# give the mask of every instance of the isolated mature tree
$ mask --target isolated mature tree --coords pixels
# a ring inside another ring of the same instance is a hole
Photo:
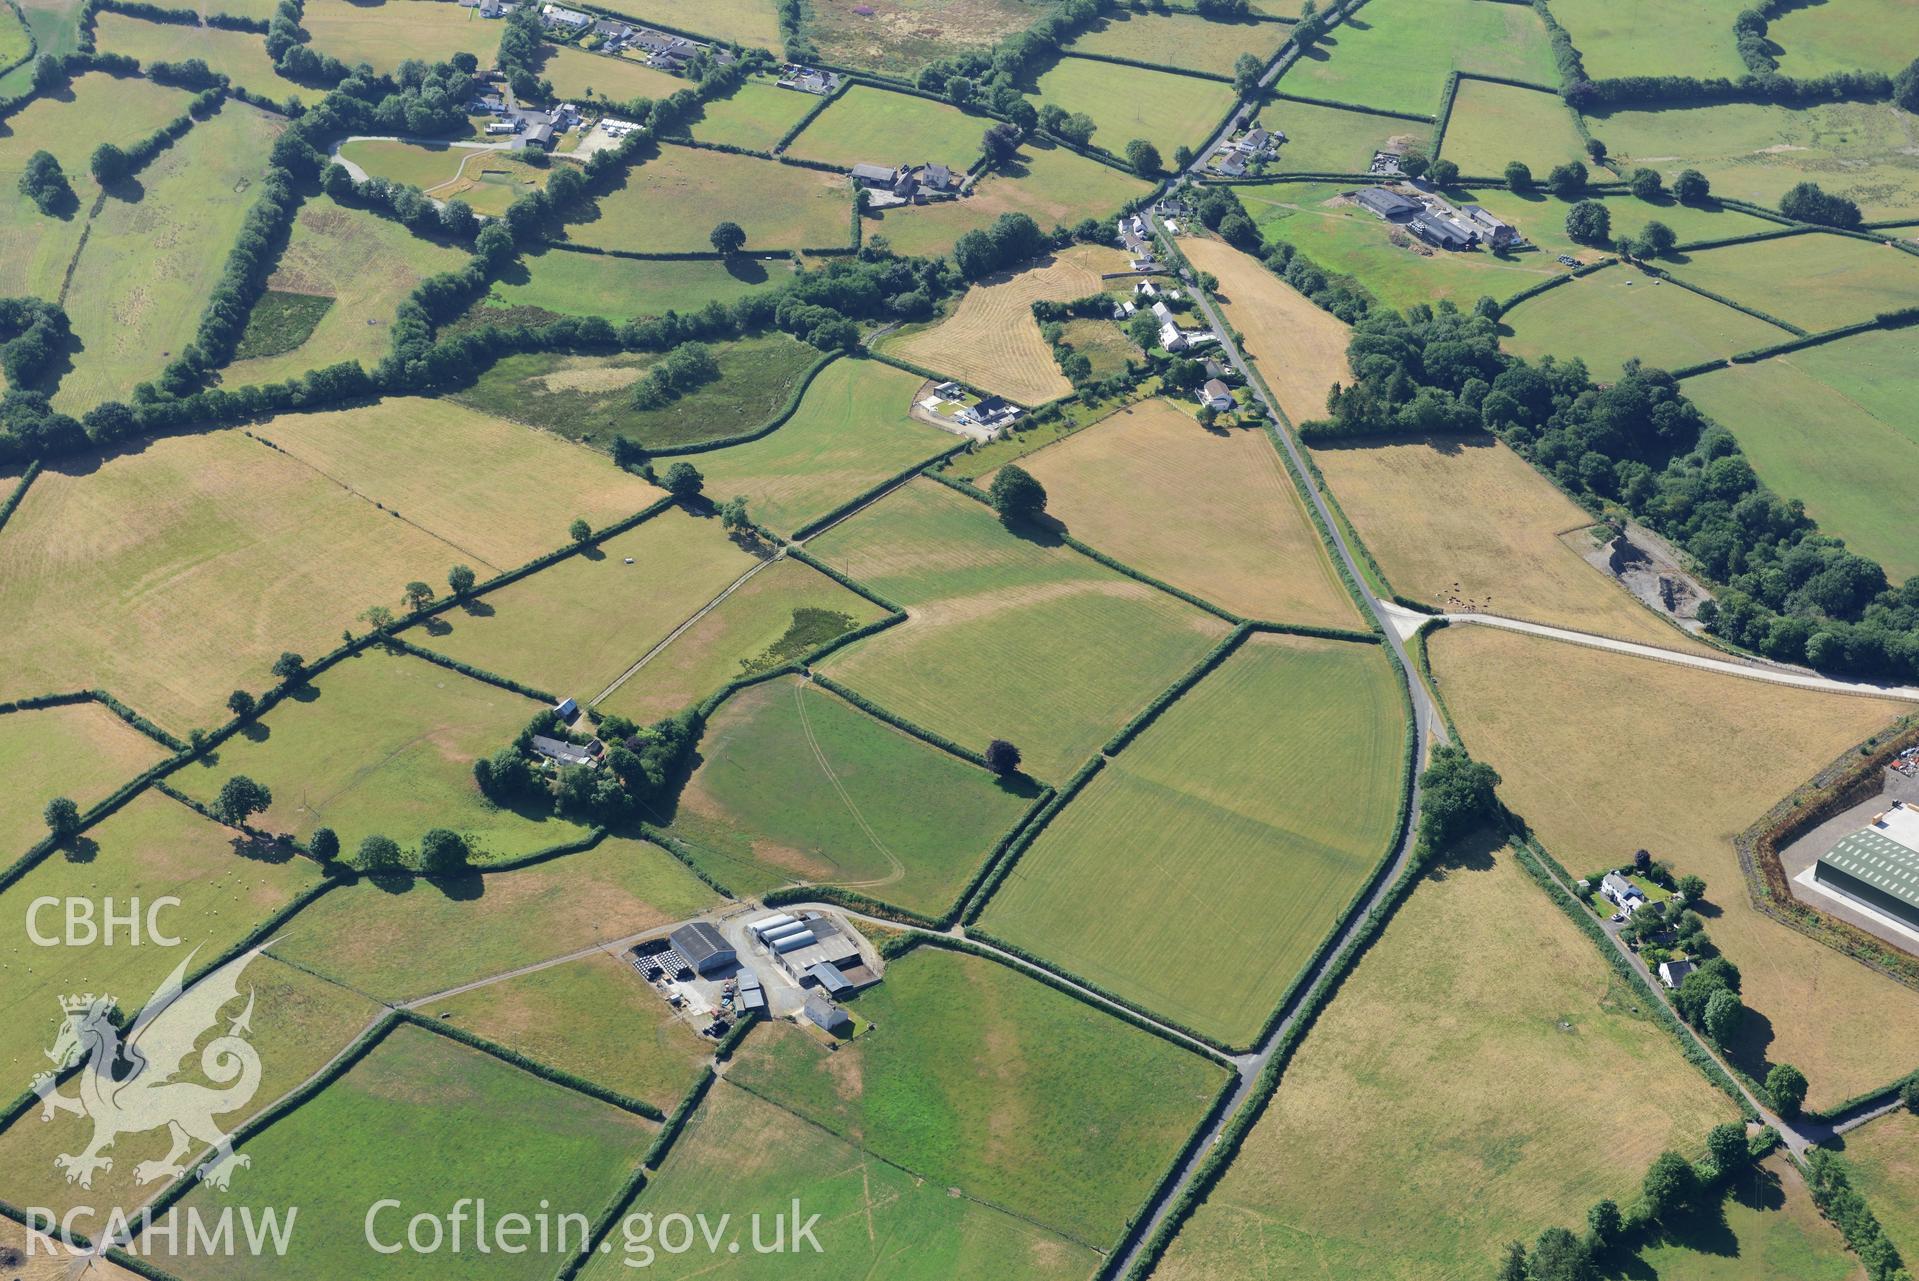
[[[314,830],[308,842],[308,847],[312,855],[317,859],[323,861],[331,860],[338,855],[340,844],[337,833],[329,827],[322,826]]]
[[[1594,1204],[1589,1210],[1587,1218],[1589,1236],[1597,1247],[1603,1248],[1617,1240],[1623,1228],[1623,1219],[1617,1204],[1610,1199],[1602,1199]]]
[[[1577,242],[1596,245],[1607,243],[1610,238],[1610,213],[1605,205],[1595,200],[1580,200],[1571,207],[1566,216],[1565,227],[1568,236]]]
[[[403,599],[410,609],[416,611],[431,603],[435,597],[434,589],[427,582],[415,580],[406,584],[403,590]]]
[[[1775,1110],[1785,1119],[1790,1120],[1799,1115],[1808,1087],[1807,1079],[1799,1069],[1788,1063],[1775,1064],[1765,1079],[1765,1090]]]
[[[1447,188],[1457,181],[1460,172],[1457,164],[1447,159],[1440,159],[1432,163],[1428,176],[1435,185]]]
[[[674,497],[684,500],[698,496],[703,488],[704,477],[690,462],[678,461],[667,468],[661,479],[662,486]]]
[[[995,773],[1004,777],[1012,775],[1018,771],[1021,761],[1020,750],[1008,740],[994,738],[988,745],[985,755],[987,765]]]
[[[391,609],[383,605],[374,605],[367,608],[360,616],[365,621],[376,631],[383,631],[390,628],[394,624],[395,619]]]
[[[1264,65],[1257,56],[1249,52],[1243,52],[1237,56],[1234,65],[1234,86],[1237,94],[1241,99],[1253,96],[1257,89],[1264,72]]]
[[[52,215],[71,205],[74,199],[71,187],[56,157],[46,150],[37,150],[29,157],[18,184],[19,190],[33,201],[43,214]]]
[[[721,505],[719,510],[722,527],[729,531],[741,531],[750,527],[750,518],[748,512],[748,501],[745,495],[736,495]]]
[[[1017,126],[1004,122],[996,122],[985,130],[982,136],[982,148],[989,162],[994,165],[1002,164],[1012,159],[1016,153],[1021,139],[1021,131]]]
[[[1542,1232],[1535,1243],[1529,1263],[1530,1281],[1597,1281],[1597,1274],[1586,1245],[1566,1228],[1554,1226]]]
[[[570,524],[568,529],[569,537],[576,543],[584,543],[591,538],[591,525],[583,518],[576,517]]]
[[[445,828],[433,828],[421,838],[420,853],[420,870],[429,876],[453,875],[465,871],[469,867],[470,851],[465,840],[457,833]]]
[[[272,803],[272,795],[269,788],[244,774],[235,774],[223,784],[211,808],[218,818],[232,826],[243,826],[248,818],[269,808]]]
[[[1714,1126],[1708,1133],[1706,1140],[1708,1153],[1720,1177],[1724,1178],[1741,1173],[1750,1165],[1751,1153],[1743,1123],[1735,1121]]]
[[[1671,192],[1675,200],[1683,204],[1696,205],[1704,203],[1710,196],[1710,184],[1708,179],[1696,169],[1685,169],[1680,172],[1673,181]]]
[[[1656,200],[1663,192],[1663,184],[1661,176],[1655,169],[1640,167],[1634,170],[1629,179],[1629,186],[1633,195],[1643,200]]]
[[[300,678],[305,672],[304,658],[300,654],[290,651],[283,651],[270,669],[272,674],[283,682],[290,683]]]
[[[1701,1022],[1712,1041],[1722,1049],[1729,1047],[1737,1035],[1743,1019],[1744,1008],[1738,996],[1729,990],[1722,990],[1715,993],[1708,999]]]
[[[79,830],[81,816],[77,804],[68,797],[61,796],[50,799],[42,813],[51,837],[58,841],[66,840]]]
[[[1136,138],[1127,143],[1125,149],[1125,157],[1136,173],[1143,175],[1155,175],[1161,170],[1161,156],[1157,149],[1151,142]]]
[[[1489,764],[1474,761],[1464,749],[1450,744],[1435,744],[1427,770],[1420,776],[1421,794],[1419,841],[1429,854],[1443,849],[1478,825],[1493,820],[1499,812],[1495,790],[1502,778]]]
[[[1183,144],[1175,148],[1173,157],[1175,170],[1183,172],[1190,168],[1196,158],[1195,154],[1190,147]]]
[[[709,239],[715,250],[723,255],[730,256],[738,253],[744,248],[746,241],[746,233],[738,224],[729,220],[718,223],[711,231]]]
[[[1596,138],[1588,138],[1585,144],[1586,152],[1595,164],[1602,163],[1607,159],[1608,149],[1604,142]]]
[[[396,842],[384,835],[374,834],[364,837],[348,863],[357,870],[368,873],[376,873],[398,869],[403,865],[402,851]]]
[[[1504,179],[1508,189],[1516,194],[1524,194],[1532,189],[1534,181],[1530,168],[1524,163],[1516,160],[1508,163],[1504,171]]]
[[[1004,524],[1011,526],[1030,522],[1045,511],[1047,496],[1042,484],[1024,469],[1015,464],[1007,464],[999,469],[989,489],[989,498]]]
[[[1691,1164],[1685,1157],[1675,1152],[1667,1151],[1654,1160],[1642,1182],[1642,1200],[1647,1217],[1658,1222],[1687,1206],[1697,1192],[1697,1176]]]
[[[1671,253],[1677,243],[1676,233],[1666,224],[1656,219],[1647,223],[1636,240],[1636,254],[1642,258],[1661,257]]]
[[[1430,167],[1430,160],[1424,155],[1416,151],[1400,156],[1400,169],[1407,177],[1416,179],[1425,175]]]
[[[237,688],[229,696],[226,702],[228,709],[237,717],[244,720],[252,717],[257,709],[257,701],[250,692]]]
[[[1570,200],[1585,190],[1588,178],[1588,170],[1583,163],[1572,161],[1554,167],[1548,175],[1547,186],[1556,195]]]
[[[459,564],[450,569],[447,576],[448,587],[455,597],[462,597],[472,590],[476,581],[475,571],[467,565]]]
[[[90,169],[97,182],[102,186],[112,186],[125,178],[131,169],[131,162],[126,153],[112,143],[102,143],[95,149],[90,159]]]

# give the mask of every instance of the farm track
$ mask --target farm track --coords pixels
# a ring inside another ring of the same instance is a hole
[[[783,558],[783,551],[756,563],[692,615],[683,621],[608,686],[588,701],[588,706],[595,706],[615,692],[684,633],[695,625],[721,604],[758,573]]]

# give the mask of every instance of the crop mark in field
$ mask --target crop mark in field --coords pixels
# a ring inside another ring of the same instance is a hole
[[[902,861],[880,838],[836,776],[811,726],[805,703],[806,683],[794,683],[793,688],[796,709],[805,739],[823,773],[852,817],[877,851],[886,859],[892,870],[885,877],[855,882],[843,882],[847,887],[874,888],[893,884],[904,878],[907,869]]]

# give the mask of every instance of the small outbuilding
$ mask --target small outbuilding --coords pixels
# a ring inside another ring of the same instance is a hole
[[[818,1027],[832,1035],[840,1036],[851,1032],[852,1020],[845,1010],[834,1004],[822,996],[816,994],[808,997],[803,1008],[804,1016]]]
[[[670,939],[671,946],[689,965],[696,973],[704,976],[736,965],[736,953],[715,927],[704,921],[695,921],[682,926],[672,932]]]

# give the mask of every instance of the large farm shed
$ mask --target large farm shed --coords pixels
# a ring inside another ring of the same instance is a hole
[[[1846,837],[1817,861],[1814,870],[1815,879],[1822,885],[1846,895],[1919,929],[1919,814],[1900,806],[1879,817],[1872,825]]]

